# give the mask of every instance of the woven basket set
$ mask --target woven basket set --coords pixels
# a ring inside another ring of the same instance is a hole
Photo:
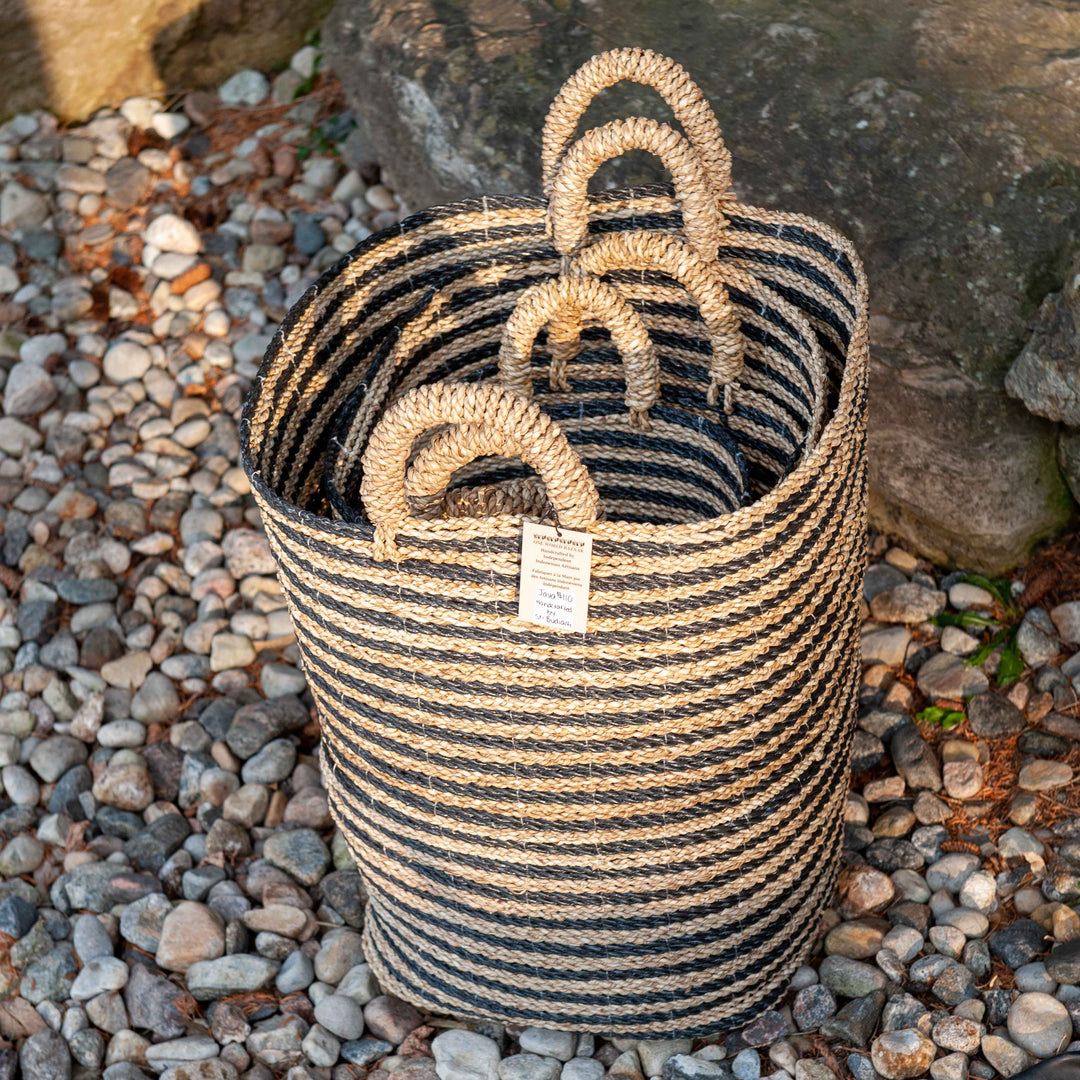
[[[688,1038],[743,1024],[779,1000],[793,971],[809,954],[837,872],[858,675],[858,606],[865,528],[866,283],[852,245],[813,219],[741,205],[730,189],[730,158],[705,97],[677,64],[639,48],[595,56],[570,79],[552,104],[541,142],[545,198],[493,196],[425,210],[362,243],[309,290],[274,337],[248,401],[243,425],[244,459],[276,559],[322,726],[321,760],[335,818],[354,852],[369,897],[364,928],[365,955],[385,990],[434,1012],[611,1035]],[[523,518],[592,534],[587,632],[565,633],[517,617]],[[593,95],[624,78],[657,88],[683,130],[643,118],[618,121],[574,137]],[[587,182],[602,162],[636,147],[659,156],[674,183],[592,194]]]

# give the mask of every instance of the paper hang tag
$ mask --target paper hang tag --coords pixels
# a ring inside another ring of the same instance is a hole
[[[592,537],[588,533],[526,522],[523,527],[519,600],[519,617],[526,621],[555,629],[582,633],[586,631],[591,567]]]

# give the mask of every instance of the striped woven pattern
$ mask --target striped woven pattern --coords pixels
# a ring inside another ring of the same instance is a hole
[[[582,231],[566,254],[542,198],[492,197],[426,210],[358,246],[304,295],[273,340],[245,408],[242,448],[321,717],[323,766],[335,818],[356,856],[369,896],[364,931],[365,954],[384,989],[435,1012],[615,1035],[690,1037],[745,1023],[781,998],[788,978],[809,953],[837,874],[857,680],[858,599],[865,529],[866,282],[851,244],[815,220],[741,205],[713,179],[729,159],[714,145],[699,154],[695,173],[715,196],[693,204],[668,185],[585,196]],[[588,633],[574,636],[517,619],[521,518],[554,510],[594,536]],[[640,78],[665,90],[689,134],[712,131],[678,66],[641,50],[622,50],[571,80],[571,100],[624,77]],[[543,285],[570,274],[600,282],[554,312],[533,348],[510,348],[507,328]],[[712,283],[634,264],[633,244],[607,238],[644,232],[707,262]],[[685,230],[684,213],[712,206],[723,214],[715,233]],[[558,130],[544,145],[555,189],[573,147],[560,152]],[[590,312],[604,291],[624,322],[613,328]],[[379,491],[406,510],[388,529]],[[539,474],[514,456],[525,450]]]

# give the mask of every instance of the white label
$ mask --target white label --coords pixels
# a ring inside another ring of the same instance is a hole
[[[582,633],[586,631],[591,563],[592,537],[587,533],[525,522],[523,526],[522,553],[519,598],[519,617],[526,621],[560,630]]]

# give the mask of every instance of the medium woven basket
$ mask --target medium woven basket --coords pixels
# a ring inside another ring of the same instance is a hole
[[[866,283],[851,244],[815,220],[740,205],[729,192],[730,161],[706,101],[678,65],[641,50],[619,50],[590,60],[557,97],[544,132],[545,199],[496,196],[427,210],[362,243],[304,295],[272,342],[244,411],[243,451],[321,717],[323,768],[335,817],[356,856],[369,896],[364,929],[365,955],[385,990],[436,1012],[614,1035],[688,1038],[743,1024],[776,1001],[812,946],[837,873],[857,685],[858,600],[865,530]],[[587,633],[572,635],[519,620],[517,598],[523,516],[550,517],[593,536]],[[590,96],[625,77],[656,86],[670,103],[687,136],[648,120],[619,121],[569,143]],[[675,184],[591,195],[585,183],[602,159],[642,144],[664,159]]]

